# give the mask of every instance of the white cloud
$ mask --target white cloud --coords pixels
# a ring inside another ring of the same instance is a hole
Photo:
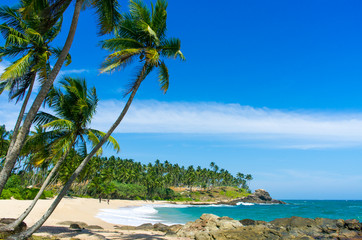
[[[116,130],[119,133],[167,133],[232,135],[236,136],[270,140],[277,139],[289,139],[293,140],[288,143],[282,144],[278,147],[285,148],[300,148],[304,149],[334,147],[336,143],[340,146],[358,145],[362,145],[362,112],[352,113],[317,113],[275,110],[266,108],[256,108],[234,104],[206,103],[171,103],[152,101],[136,101],[131,107],[124,120]],[[93,122],[96,127],[105,130],[111,125],[121,111],[124,103],[116,100],[101,101],[98,109],[98,113]]]

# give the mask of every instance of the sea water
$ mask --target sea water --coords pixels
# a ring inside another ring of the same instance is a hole
[[[275,219],[296,216],[308,218],[314,218],[319,217],[337,219],[356,219],[362,221],[362,201],[352,200],[295,200],[287,201],[287,205],[272,204],[261,204],[241,203],[235,206],[223,205],[185,205],[163,204],[161,205],[153,204],[136,207],[130,207],[115,209],[104,209],[96,216],[107,222],[126,225],[137,226],[146,223],[163,223],[168,225],[175,224],[184,224],[189,221],[194,221],[200,217],[204,213],[214,214],[220,216],[227,216],[238,220],[247,219],[270,221]]]

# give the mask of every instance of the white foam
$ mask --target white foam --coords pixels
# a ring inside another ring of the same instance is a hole
[[[145,223],[155,223],[162,222],[157,216],[158,211],[151,205],[143,205],[145,206],[133,207],[127,207],[116,209],[100,209],[100,212],[96,216],[104,221],[115,224],[118,224],[134,226],[138,226]]]
[[[156,208],[186,208],[193,207],[191,208],[202,207],[233,207],[230,205],[222,205],[224,204],[216,205],[198,205],[164,204],[149,204],[151,205],[146,205],[134,207],[124,207],[117,209],[100,209],[100,212],[96,216],[104,221],[109,223],[133,226],[138,226],[145,223],[162,223],[168,225],[177,224],[181,223],[175,222],[170,222],[166,220],[161,219]]]
[[[253,203],[247,203],[243,202],[239,202],[235,204],[238,205],[249,206],[256,205]]]

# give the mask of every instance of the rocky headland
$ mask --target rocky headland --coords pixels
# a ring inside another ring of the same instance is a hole
[[[362,224],[357,220],[346,220],[338,219],[316,218],[316,219],[296,217],[275,219],[269,222],[246,219],[238,221],[228,217],[221,217],[211,214],[204,214],[197,220],[186,224],[176,232],[177,236],[198,240],[258,240],[282,240],[297,239],[301,240],[316,239],[334,239],[338,240],[357,239],[362,239]]]
[[[222,201],[217,203],[222,204],[236,205],[241,202],[248,203],[267,204],[286,204],[285,202],[278,200],[272,199],[272,198],[268,192],[263,189],[258,189],[252,194],[248,195],[248,196],[235,199],[228,201]]]

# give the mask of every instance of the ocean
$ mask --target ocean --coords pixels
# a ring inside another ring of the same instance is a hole
[[[227,216],[238,220],[247,219],[270,221],[279,218],[284,218],[294,216],[313,218],[319,217],[337,219],[356,219],[362,222],[362,200],[289,200],[286,205],[264,204],[257,204],[243,203],[237,206],[221,205],[183,205],[165,204],[161,205],[153,204],[135,207],[127,207],[116,209],[104,209],[95,216],[109,223],[136,226],[146,223],[156,223],[160,222],[168,225],[177,224],[184,224],[189,221],[194,221],[200,217],[203,213],[208,213],[220,216]]]

